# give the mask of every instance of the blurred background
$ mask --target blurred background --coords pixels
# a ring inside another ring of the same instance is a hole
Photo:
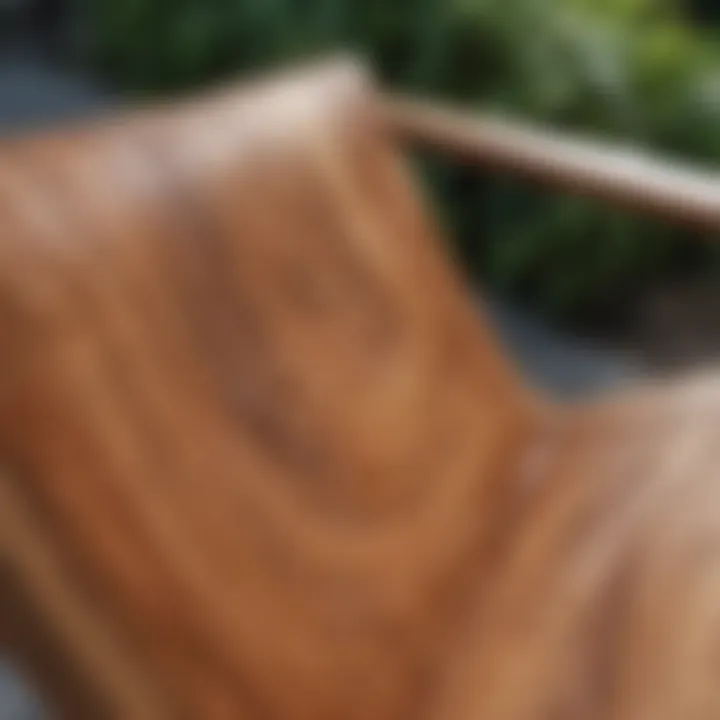
[[[118,105],[182,92],[277,65],[348,49],[369,60],[385,86],[423,94],[471,108],[499,111],[553,127],[592,134],[607,140],[650,148],[663,155],[716,168],[720,155],[720,2],[711,0],[312,0],[0,0],[0,132],[9,135],[111,109]],[[592,201],[537,190],[514,180],[425,159],[418,165],[455,253],[472,282],[483,289],[500,330],[529,375],[542,385],[572,395],[666,369],[693,367],[720,357],[720,336],[715,319],[720,308],[720,243]],[[10,720],[41,716],[31,696],[0,666],[0,718]]]

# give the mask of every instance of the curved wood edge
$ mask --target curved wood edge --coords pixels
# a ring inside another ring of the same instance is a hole
[[[65,572],[58,550],[22,493],[8,474],[0,470],[0,604],[3,608],[0,624],[0,646],[12,651],[13,656],[28,669],[48,694],[59,717],[108,717],[163,718],[159,704],[142,681],[140,672],[129,659],[122,656],[116,638],[112,638],[105,624],[93,614],[92,605]]]
[[[635,147],[614,146],[575,136],[540,129],[510,120],[436,106],[427,102],[400,97],[385,97],[383,105],[384,116],[392,132],[401,140],[453,155],[459,159],[515,174],[561,189],[605,200],[615,205],[702,230],[720,231],[720,173],[659,159]]]

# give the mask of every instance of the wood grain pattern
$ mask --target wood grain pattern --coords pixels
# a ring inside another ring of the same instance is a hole
[[[6,636],[20,649],[40,644],[30,661],[69,718],[488,718],[510,720],[581,717],[678,719],[717,717],[715,603],[717,423],[720,386],[709,381],[586,407],[558,408],[526,391],[470,302],[415,195],[369,83],[353,65],[310,70],[82,130],[0,147],[0,346],[0,461],[1,616]]]

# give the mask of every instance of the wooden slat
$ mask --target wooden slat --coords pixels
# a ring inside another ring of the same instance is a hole
[[[528,399],[441,252],[400,161],[376,121],[374,97],[354,68],[338,68],[292,77],[81,131],[0,148],[0,346],[5,350],[0,388],[0,457],[21,496],[43,510],[22,534],[7,526],[10,561],[22,570],[22,593],[43,600],[47,627],[24,628],[41,635],[57,632],[68,652],[48,657],[59,677],[67,657],[122,717],[140,717],[127,708],[127,659],[160,700],[153,718],[327,718],[391,720],[403,716],[448,630],[451,597],[465,585],[468,559],[501,516],[489,497],[526,431]],[[62,589],[76,586],[79,599],[91,598],[92,616],[85,614]],[[33,528],[52,558],[26,558],[36,546]],[[94,617],[117,643],[100,641],[89,624]]]
[[[697,228],[716,231],[720,230],[720,173],[659,159],[637,148],[617,146],[540,129],[509,120],[440,107],[422,101],[389,97],[384,105],[387,122],[400,138],[422,147],[450,154],[456,158],[525,177],[557,188],[606,200],[617,205]]]

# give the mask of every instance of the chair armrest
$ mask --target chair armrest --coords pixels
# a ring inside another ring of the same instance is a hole
[[[704,230],[720,230],[720,174],[658,159],[636,148],[615,146],[539,129],[513,121],[439,107],[422,101],[387,96],[382,107],[385,120],[396,137],[421,147],[438,150],[469,162],[520,175],[546,185],[606,200],[617,205]]]

